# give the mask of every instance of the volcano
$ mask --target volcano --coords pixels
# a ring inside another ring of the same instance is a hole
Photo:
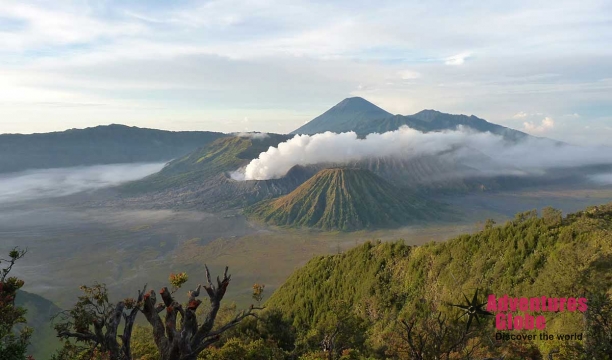
[[[367,170],[350,168],[333,168],[322,170],[292,192],[279,198],[258,203],[244,210],[246,215],[273,225],[296,227],[307,227],[331,230],[353,231],[363,229],[396,227],[416,222],[436,220],[444,210],[441,205],[422,199],[410,192],[397,187]]]

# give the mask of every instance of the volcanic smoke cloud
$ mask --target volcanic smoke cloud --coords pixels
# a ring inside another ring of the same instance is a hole
[[[433,155],[451,152],[458,162],[464,160],[469,162],[475,151],[489,157],[497,169],[502,168],[512,169],[515,174],[517,168],[527,172],[536,172],[555,167],[568,167],[595,164],[612,164],[612,151],[608,148],[581,147],[557,143],[549,139],[529,138],[517,143],[508,142],[500,136],[489,133],[474,132],[467,128],[460,127],[453,131],[423,133],[405,126],[397,130],[380,134],[370,134],[364,139],[359,139],[354,131],[340,134],[328,132],[314,135],[298,135],[287,141],[279,144],[277,148],[271,147],[249,163],[245,168],[233,173],[232,177],[237,180],[268,180],[282,177],[295,165],[310,165],[324,163],[342,164],[370,158],[398,157],[408,159],[424,155]]]

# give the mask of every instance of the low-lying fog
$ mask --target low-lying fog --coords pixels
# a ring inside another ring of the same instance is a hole
[[[218,238],[234,238],[257,232],[258,228],[250,226],[244,217],[229,213],[212,214],[203,212],[187,211],[130,209],[101,205],[91,199],[103,199],[107,194],[93,191],[140,179],[157,172],[163,168],[164,163],[133,163],[50,169],[40,169],[0,175],[0,256],[16,246],[29,251],[13,270],[14,275],[26,280],[25,290],[45,296],[63,306],[69,305],[79,292],[79,285],[96,282],[105,282],[113,292],[126,296],[131,294],[121,292],[136,288],[149,281],[158,281],[162,285],[169,272],[181,270],[172,260],[172,252],[188,240],[202,245]]]
[[[4,203],[46,198],[59,197],[92,190],[119,185],[123,183],[140,179],[157,172],[163,168],[164,163],[137,163],[133,164],[118,164],[63,168],[29,170],[24,172],[4,174],[0,175],[0,204]]]
[[[612,185],[612,173],[608,173],[604,174],[600,174],[591,176],[591,180],[599,184],[606,185]]]
[[[157,265],[156,259],[163,260],[182,242],[195,238],[200,244],[225,236],[232,238],[254,232],[243,218],[221,214],[209,214],[201,212],[179,212],[168,210],[132,210],[102,206],[89,202],[91,198],[99,198],[92,191],[115,186],[142,178],[157,172],[163,167],[165,163],[134,163],[34,170],[0,175],[0,255],[17,246],[28,249],[28,254],[14,270],[15,275],[28,279],[26,289],[47,296],[60,303],[66,300],[62,295],[68,288],[72,297],[78,292],[78,285],[98,281],[118,286],[117,280],[124,274],[135,275],[141,267],[150,268]],[[169,270],[165,268],[159,271],[164,273]]]
[[[114,297],[133,296],[133,292],[147,282],[156,289],[166,284],[167,276],[172,272],[190,270],[174,261],[173,252],[189,241],[201,246],[219,238],[231,239],[258,232],[258,228],[251,227],[244,217],[230,214],[214,214],[190,211],[154,210],[140,210],[80,205],[79,201],[75,201],[76,205],[58,198],[40,199],[0,205],[0,257],[16,246],[28,250],[27,256],[14,267],[12,274],[26,280],[25,290],[47,297],[61,306],[69,306],[79,294],[79,286],[96,282],[106,283]]]

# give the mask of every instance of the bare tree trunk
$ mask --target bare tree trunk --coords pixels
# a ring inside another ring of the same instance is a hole
[[[98,317],[92,320],[93,332],[87,327],[73,329],[76,331],[71,331],[69,326],[58,329],[58,337],[66,339],[71,338],[84,343],[91,344],[91,350],[92,354],[97,349],[109,355],[110,360],[132,360],[130,345],[130,341],[132,330],[138,310],[138,308],[130,306],[126,306],[126,302],[122,301],[109,308],[108,302],[95,304],[89,303],[90,305],[95,307]],[[146,285],[144,290],[139,291],[138,299],[133,302],[136,304],[143,301],[146,289]],[[123,318],[124,326],[123,334],[119,336],[117,332]],[[105,296],[106,292],[105,287],[99,287]],[[126,307],[131,307],[130,313],[126,313]],[[57,315],[59,316],[66,315],[67,311]],[[118,339],[122,340],[120,345]],[[106,310],[113,310],[109,312]]]
[[[76,313],[68,311],[57,314],[66,321],[55,326],[60,338],[67,339],[71,338],[89,345],[92,353],[97,350],[107,353],[111,360],[131,360],[131,339],[133,326],[138,312],[142,312],[152,328],[153,340],[163,360],[197,360],[197,356],[210,345],[219,340],[221,334],[240,323],[246,317],[255,316],[254,311],[260,309],[252,306],[236,315],[231,321],[214,330],[215,321],[231,277],[226,266],[222,280],[217,277],[216,285],[212,282],[208,268],[205,265],[207,282],[205,286],[198,285],[197,289],[189,292],[189,299],[185,307],[174,299],[172,293],[165,287],[160,290],[159,294],[163,302],[158,304],[155,290],[146,291],[146,286],[139,293],[138,300],[127,299],[114,305],[110,304],[107,299],[106,286],[98,284],[92,287],[83,287],[86,295],[81,297],[75,308],[79,309]],[[202,324],[198,324],[196,312],[201,303],[198,298],[202,287],[206,290],[210,303],[210,308]],[[123,318],[125,324],[123,334],[118,336],[118,328]],[[163,321],[160,314],[165,311]]]
[[[196,311],[202,302],[198,298],[202,286],[198,285],[197,289],[189,292],[189,299],[185,308],[173,298],[172,293],[165,287],[161,289],[159,293],[164,303],[156,305],[156,293],[152,290],[144,296],[143,306],[141,310],[152,327],[154,340],[163,360],[197,360],[197,356],[210,345],[219,340],[221,334],[240,323],[243,319],[249,316],[255,316],[253,310],[259,309],[252,306],[247,310],[241,312],[232,320],[215,331],[213,331],[216,318],[231,278],[227,273],[228,269],[226,266],[222,281],[217,276],[217,284],[213,285],[208,268],[206,267],[207,285],[203,286],[209,296],[210,308],[202,324],[197,323]],[[165,316],[163,322],[160,313],[165,309]],[[177,324],[180,316],[180,331]]]

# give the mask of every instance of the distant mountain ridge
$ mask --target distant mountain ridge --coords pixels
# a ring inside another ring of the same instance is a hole
[[[228,135],[219,132],[197,131],[181,131],[177,132],[142,128],[114,124],[106,126],[99,126],[83,129],[73,129],[59,132],[32,134],[0,134],[0,173],[5,173],[40,168],[54,168],[118,163],[149,162],[163,162],[184,155],[217,139]]]
[[[397,130],[403,125],[424,132],[448,130],[453,130],[460,126],[466,126],[480,132],[489,132],[503,136],[506,140],[517,141],[530,136],[525,133],[486,121],[473,115],[469,116],[448,114],[433,110],[424,110],[413,115],[394,115],[359,97],[352,97],[344,100],[310,122],[295,130],[290,134],[314,134],[329,131],[338,133],[352,131],[363,137],[371,133],[382,133]]]
[[[28,134],[0,134],[0,173],[16,172],[31,169],[41,169],[121,163],[150,162],[161,162],[179,158],[220,138],[232,135],[217,132],[199,131],[168,131],[113,124],[82,129],[73,129],[59,132]],[[488,122],[475,116],[445,114],[434,110],[424,110],[416,114],[407,116],[392,114],[360,97],[354,97],[345,99],[308,123],[287,135],[321,133],[326,131],[339,132],[355,131],[361,138],[373,132],[380,133],[395,130],[405,125],[423,132],[453,129],[460,125],[469,127],[477,131],[488,131],[514,141],[529,137],[525,133]]]

